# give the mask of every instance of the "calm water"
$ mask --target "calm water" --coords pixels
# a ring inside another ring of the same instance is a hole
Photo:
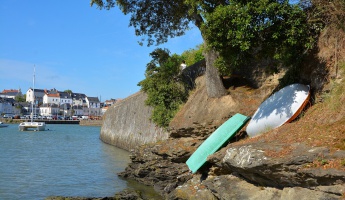
[[[85,196],[92,197],[111,196],[120,191],[128,187],[126,181],[118,178],[116,174],[124,170],[129,161],[129,153],[125,151],[103,143],[99,140],[100,127],[90,127],[75,125],[56,125],[46,124],[47,131],[39,132],[18,132],[18,125],[14,124],[6,128],[0,128],[0,199],[8,199],[12,200],[19,199],[43,199],[48,196]]]

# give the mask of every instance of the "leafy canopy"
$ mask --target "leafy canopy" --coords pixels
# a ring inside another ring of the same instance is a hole
[[[131,14],[130,22],[130,26],[133,26],[135,29],[135,34],[142,37],[141,46],[146,39],[148,46],[155,44],[161,44],[167,42],[169,37],[171,38],[183,35],[185,31],[189,29],[191,19],[186,11],[188,7],[185,5],[183,0],[174,1],[158,0],[106,0],[106,4],[101,0],[91,0],[91,5],[96,4],[99,8],[103,8],[110,9],[117,5],[125,15]]]
[[[200,46],[199,44],[196,48],[187,50],[182,53],[181,56],[188,66],[192,65],[204,59],[203,50],[204,52],[204,46],[202,43]]]
[[[26,94],[25,94],[21,96],[15,96],[15,100],[18,102],[26,102]]]
[[[316,38],[318,34],[307,20],[307,11],[297,4],[290,4],[288,0],[208,0],[204,1],[196,0],[176,0],[172,1],[160,0],[91,0],[91,5],[96,4],[100,8],[110,9],[117,6],[121,9],[124,14],[131,14],[130,25],[134,27],[136,35],[142,37],[141,45],[146,38],[148,45],[158,45],[164,43],[170,38],[183,35],[185,31],[189,30],[192,23],[199,28],[206,44],[211,49],[206,49],[205,53],[212,49],[218,52],[220,56],[215,64],[222,74],[230,74],[234,67],[239,67],[254,59],[261,59],[272,58],[287,65],[296,65],[302,56],[310,49],[314,47]]]
[[[241,1],[243,0],[230,0],[229,4],[217,6],[214,11],[205,15],[206,22],[202,25],[202,31],[210,47],[216,49],[220,53],[220,57],[217,62],[217,66],[223,74],[231,73],[232,68],[247,64],[247,62],[256,59],[263,59],[270,58],[288,65],[298,64],[299,60],[306,50],[313,48],[315,44],[315,39],[307,22],[306,12],[300,6],[290,4],[288,0],[277,1],[273,0]]]

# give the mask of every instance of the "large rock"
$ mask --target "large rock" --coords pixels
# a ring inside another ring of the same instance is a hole
[[[331,154],[327,148],[321,147],[312,148],[300,143],[296,143],[291,146],[287,146],[283,144],[267,143],[262,143],[258,142],[248,145],[232,146],[228,147],[224,154],[220,153],[213,157],[222,157],[221,162],[222,170],[225,170],[234,172],[256,184],[261,185],[279,188],[290,187],[306,187],[308,188],[322,185],[326,186],[333,185],[345,184],[345,172],[342,170],[337,170],[332,168],[328,169],[323,169],[310,167],[311,163],[321,157],[326,160],[330,160],[335,158],[333,154]],[[284,149],[290,149],[291,152],[283,156],[271,155],[268,153],[273,152],[283,152]],[[345,151],[339,151],[336,156],[341,153],[345,157]],[[209,160],[212,161],[212,155]],[[216,161],[221,159],[217,158]]]
[[[195,176],[185,184],[178,187],[169,196],[170,199],[187,199],[191,200],[210,199],[224,200],[233,199],[270,200],[294,200],[298,199],[303,200],[319,200],[323,199],[334,200],[343,198],[339,194],[320,190],[320,188],[287,187],[282,189],[278,189],[273,187],[262,186],[258,186],[248,182],[234,175],[223,175],[219,176],[213,176],[201,181],[202,180],[200,176]],[[344,191],[343,188],[339,191]]]

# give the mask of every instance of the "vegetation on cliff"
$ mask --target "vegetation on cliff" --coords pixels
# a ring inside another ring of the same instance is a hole
[[[180,68],[180,64],[185,58],[189,63],[193,62],[197,62],[203,59],[200,49],[192,49],[183,53],[181,56],[176,54],[170,55],[169,50],[158,48],[151,53],[152,60],[147,65],[145,73],[145,79],[138,83],[141,88],[148,96],[145,102],[148,105],[153,107],[153,111],[150,119],[159,126],[163,127],[167,127],[179,108],[188,98],[188,90]]]

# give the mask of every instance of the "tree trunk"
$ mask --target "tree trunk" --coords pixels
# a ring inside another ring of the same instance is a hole
[[[220,76],[218,70],[215,66],[214,64],[218,56],[218,54],[215,50],[207,48],[207,41],[203,35],[201,29],[202,31],[201,26],[204,22],[202,16],[196,12],[195,12],[193,16],[194,16],[196,28],[197,26],[201,32],[202,37],[204,42],[204,55],[206,62],[206,74],[205,72],[206,78],[206,85],[207,93],[208,97],[212,98],[216,98],[224,96],[227,93]]]
[[[220,76],[218,70],[214,65],[215,62],[218,56],[217,52],[213,50],[209,50],[204,53],[204,54],[206,61],[206,85],[207,93],[208,97],[213,98],[217,98],[226,95],[226,90],[224,86]],[[207,49],[207,47],[204,48]]]

